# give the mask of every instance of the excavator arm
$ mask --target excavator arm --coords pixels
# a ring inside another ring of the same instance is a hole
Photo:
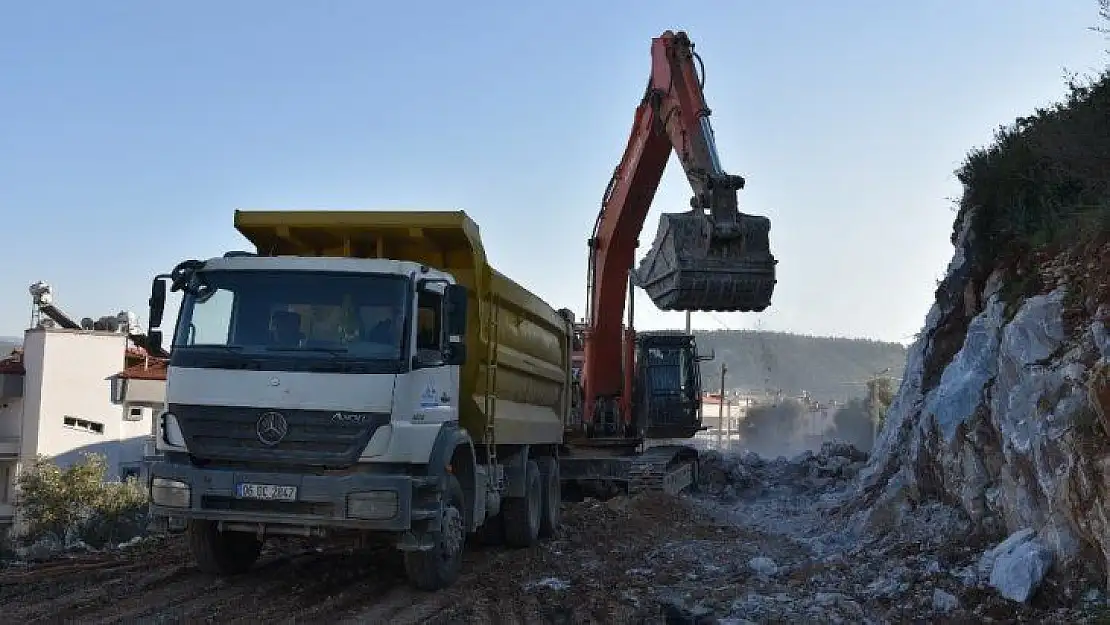
[[[631,322],[623,328],[625,302],[631,282],[645,289],[657,307],[664,310],[762,311],[769,305],[775,282],[775,260],[769,250],[769,219],[743,214],[738,211],[737,191],[744,186],[744,178],[723,171],[714,141],[701,79],[694,62],[701,63],[686,33],[667,31],[652,41],[650,79],[635,116],[627,146],[606,190],[589,245],[588,302],[585,331],[583,421],[588,427],[597,421],[630,425],[635,334]],[[655,243],[637,272],[632,270],[639,236],[672,151],[678,156],[693,192],[689,212],[663,215]],[[612,436],[630,435],[606,428]]]

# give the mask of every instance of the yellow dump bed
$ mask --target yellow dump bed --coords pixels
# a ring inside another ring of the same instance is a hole
[[[394,259],[418,262],[451,274],[471,292],[467,338],[468,359],[460,375],[460,423],[476,441],[484,440],[491,429],[498,444],[537,444],[561,442],[566,413],[569,409],[571,379],[569,322],[544,301],[491,267],[487,261],[477,224],[462,211],[235,211],[235,226],[256,248],[258,254]],[[491,381],[497,398],[496,403],[487,391]],[[491,370],[488,365],[495,360],[498,366]]]

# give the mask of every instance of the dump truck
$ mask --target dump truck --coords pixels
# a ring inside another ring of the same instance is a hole
[[[159,416],[157,447],[163,457],[150,468],[151,513],[184,530],[199,569],[216,574],[243,573],[252,567],[267,536],[321,536],[349,531],[392,541],[402,552],[408,578],[417,589],[434,590],[450,585],[458,577],[467,536],[524,548],[557,531],[561,496],[558,457],[572,399],[572,320],[489,265],[477,226],[464,212],[236,211],[235,226],[256,248],[204,260],[187,260],[152,281],[149,342],[160,349],[167,289],[182,295],[169,355],[165,411]]]
[[[418,589],[441,589],[457,579],[466,536],[523,548],[555,533],[564,490],[598,494],[651,490],[676,493],[697,483],[698,450],[670,439],[689,439],[702,429],[699,352],[693,336],[679,332],[636,332],[628,290],[637,285],[663,310],[761,311],[769,307],[776,280],[767,217],[740,213],[736,196],[745,179],[722,170],[695,61],[701,61],[686,33],[667,31],[652,40],[652,66],[622,159],[610,179],[590,238],[586,316],[580,323],[568,309],[557,310],[488,265],[477,227],[464,212],[236,212],[235,227],[256,247],[254,252],[230,252],[219,258],[185,261],[152,283],[148,344],[158,352],[167,289],[183,294],[170,350],[165,413],[160,416],[157,445],[164,458],[151,467],[151,511],[185,529],[200,569],[223,574],[247,571],[268,534],[320,535],[348,531],[390,538],[403,553],[408,578]],[[677,154],[694,192],[689,213],[663,215],[655,242],[636,271],[633,254],[670,154]]]

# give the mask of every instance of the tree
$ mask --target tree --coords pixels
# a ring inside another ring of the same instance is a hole
[[[124,540],[141,530],[147,508],[146,492],[136,480],[120,483],[106,483],[104,479],[107,468],[105,456],[98,454],[85,454],[84,459],[63,469],[48,458],[39,455],[17,479],[18,494],[17,505],[19,514],[26,525],[25,537],[32,540],[51,534],[63,540],[72,531],[85,541],[96,546],[112,541]]]
[[[868,394],[866,401],[868,414],[875,425],[874,430],[876,434],[880,431],[885,423],[886,413],[893,401],[895,392],[893,379],[888,376],[877,376],[867,381]]]

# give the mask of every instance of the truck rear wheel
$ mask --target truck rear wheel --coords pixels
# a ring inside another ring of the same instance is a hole
[[[558,527],[560,519],[560,509],[562,497],[558,462],[555,457],[547,456],[537,460],[542,479],[542,500],[543,504],[539,528],[539,538],[549,538],[554,536]]]
[[[526,465],[525,474],[525,490],[524,497],[505,498],[503,505],[504,525],[506,542],[510,547],[523,548],[533,546],[538,539],[543,506],[543,498],[540,472],[536,460],[529,460]]]
[[[260,555],[262,543],[255,535],[239,532],[220,532],[215,521],[193,519],[188,521],[186,531],[190,548],[199,569],[204,573],[219,575],[232,575],[244,573],[252,567]]]
[[[440,530],[433,535],[434,547],[426,551],[405,551],[404,556],[404,563],[407,576],[411,584],[418,589],[428,591],[436,591],[452,585],[460,574],[466,530],[465,513],[465,497],[460,483],[454,475],[448,475],[445,500],[441,509]]]

